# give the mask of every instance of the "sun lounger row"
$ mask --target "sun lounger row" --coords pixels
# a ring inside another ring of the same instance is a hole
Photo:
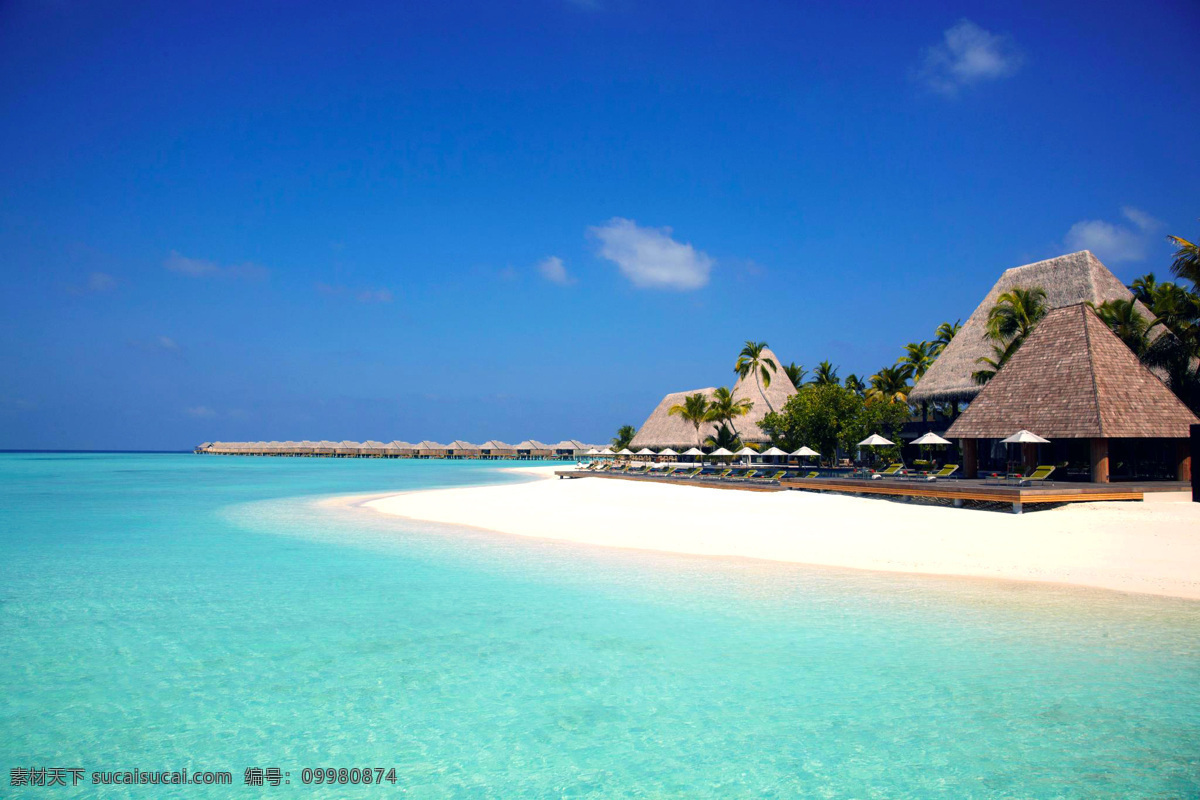
[[[663,465],[598,464],[584,467],[587,471],[635,476],[664,477],[676,479],[723,480],[738,482],[776,482],[787,475],[787,470],[742,468],[730,467],[696,466],[692,467],[684,466],[670,467]]]

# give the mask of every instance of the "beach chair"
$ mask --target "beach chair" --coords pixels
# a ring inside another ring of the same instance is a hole
[[[926,476],[926,480],[937,480],[941,478],[949,478],[959,469],[959,465],[952,464],[945,465],[939,470]]]
[[[714,476],[719,479],[724,479],[729,477],[732,473],[734,469],[728,468],[720,472]]]
[[[761,480],[771,482],[777,482],[783,478],[787,474],[787,470],[780,470],[768,475],[764,476],[758,480]]]
[[[679,474],[674,477],[683,478],[693,478],[700,474],[702,470],[702,467],[696,467],[689,469],[685,467]]]
[[[730,479],[743,481],[752,479],[759,474],[759,470],[750,470],[740,471],[730,477],[732,478]]]
[[[804,479],[815,479],[819,477],[819,472],[815,470],[810,471],[803,476]]]
[[[876,472],[871,475],[871,479],[875,480],[887,477],[897,477],[903,468],[903,464],[892,464],[886,469],[880,472]]]
[[[1055,470],[1056,466],[1038,466],[1030,475],[1020,479],[1018,484],[1023,486],[1032,483],[1045,481]]]

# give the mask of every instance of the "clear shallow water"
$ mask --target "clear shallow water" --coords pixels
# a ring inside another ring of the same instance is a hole
[[[606,550],[378,519],[362,512],[318,508],[305,497],[516,480],[490,465],[440,462],[196,457],[188,455],[0,455],[0,796],[163,796],[162,788],[12,789],[8,770],[15,766],[230,770],[233,788],[179,787],[173,797],[255,796],[241,784],[244,768],[277,766],[291,773],[292,785],[265,794],[333,797],[376,796],[378,788],[300,787],[299,772],[305,766],[395,766],[404,797],[1193,797],[1200,794],[1200,603],[994,582],[910,577]]]

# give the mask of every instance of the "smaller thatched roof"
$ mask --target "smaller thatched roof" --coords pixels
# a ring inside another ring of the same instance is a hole
[[[577,440],[564,440],[549,446],[549,449],[556,451],[578,451],[587,449],[588,446]]]
[[[461,440],[456,440],[447,447],[452,452],[478,452],[482,449],[480,446]]]
[[[508,444],[498,440],[489,440],[480,446],[482,450],[491,451],[512,451],[517,448],[513,445]]]
[[[1051,311],[1001,370],[987,384],[945,434],[950,438],[1004,438],[1023,428],[1048,439],[1097,438],[1187,438],[1190,425],[1200,421],[1084,303]]]
[[[514,447],[519,451],[523,450],[538,451],[548,451],[550,448],[545,444],[536,440],[529,439],[521,442]]]
[[[449,451],[449,446],[428,440],[424,440],[416,445],[417,449],[421,451]]]

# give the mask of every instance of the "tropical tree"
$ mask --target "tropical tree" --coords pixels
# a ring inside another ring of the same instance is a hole
[[[1125,299],[1108,300],[1098,306],[1091,304],[1098,316],[1139,358],[1144,360],[1151,346],[1150,330],[1162,323],[1157,320],[1151,323],[1138,311],[1133,300]]]
[[[728,424],[736,434],[736,427],[732,422],[737,418],[747,415],[753,407],[752,401],[744,398],[736,401],[728,387],[719,387],[714,392],[706,417],[707,421],[715,422],[719,425]]]
[[[962,327],[961,320],[956,320],[954,323],[944,322],[938,327],[935,333],[935,339],[933,343],[934,350],[933,355],[935,357],[941,353],[959,331]]]
[[[915,380],[919,380],[933,363],[939,351],[936,342],[923,341],[918,343],[910,343],[905,346],[905,353],[896,364],[911,367],[911,377]]]
[[[987,321],[987,336],[997,342],[1007,343],[1015,339],[1024,340],[1050,310],[1047,300],[1046,292],[1042,287],[1024,288],[1017,287],[1001,294],[989,313]]]
[[[972,378],[981,385],[991,379],[1013,355],[1036,326],[1050,310],[1045,290],[1040,287],[1026,288],[1017,287],[1001,294],[990,311],[987,319],[985,336],[993,341],[993,358],[981,357],[976,362],[986,365],[984,369],[974,372]]]
[[[618,451],[628,448],[636,434],[636,429],[630,425],[623,425],[618,429],[617,434],[611,441],[611,446],[614,451]]]
[[[837,373],[837,368],[832,365],[828,360],[822,360],[814,371],[814,375],[812,383],[816,385],[840,385]]]
[[[785,373],[791,381],[793,386],[798,389],[803,385],[805,376],[808,372],[802,365],[798,365],[794,362],[782,367]]]
[[[1168,236],[1168,240],[1179,248],[1173,256],[1172,272],[1177,276],[1190,281],[1196,286],[1200,286],[1200,246],[1180,237]]]
[[[769,387],[772,375],[776,371],[777,366],[774,360],[765,354],[768,348],[767,342],[759,342],[747,341],[739,354],[734,370],[741,379],[745,379],[748,375],[753,374],[759,391]],[[769,410],[774,410],[768,397],[763,393]]]
[[[759,425],[774,444],[790,452],[802,446],[811,446],[832,461],[839,447],[847,444],[847,430],[862,412],[865,400],[842,386],[832,383],[809,383],[791,397],[780,411],[768,413]]]
[[[908,380],[912,374],[912,367],[906,363],[884,368],[870,378],[870,386],[866,393],[867,400],[874,402],[897,403],[907,403],[908,393],[912,390]]]
[[[743,445],[739,435],[726,424],[722,424],[717,429],[714,435],[707,436],[703,444],[713,450],[724,448],[732,452],[742,449]]]
[[[701,443],[700,430],[701,425],[708,421],[709,401],[703,393],[695,393],[685,397],[683,404],[672,405],[668,410],[668,415],[677,415],[695,427],[697,447]]]
[[[866,384],[856,374],[852,373],[846,377],[844,384],[845,388],[860,397],[865,397],[867,389]]]

